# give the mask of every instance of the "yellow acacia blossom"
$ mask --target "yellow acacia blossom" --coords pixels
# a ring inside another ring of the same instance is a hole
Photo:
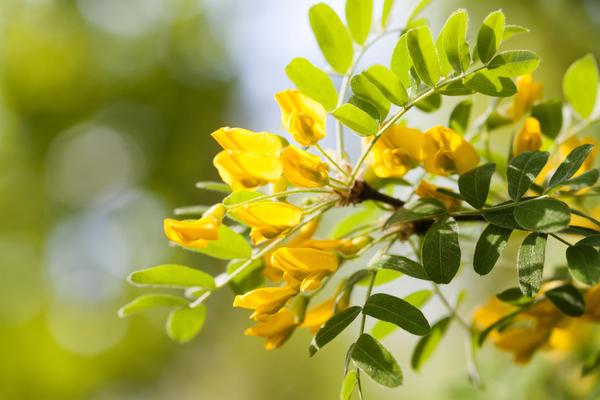
[[[304,146],[314,145],[326,136],[326,111],[321,104],[313,100],[302,92],[292,89],[288,89],[276,94],[275,97],[281,109],[281,113],[282,123],[298,143]]]
[[[321,161],[319,157],[311,154],[290,144],[281,154],[281,160],[283,168],[283,173],[289,182],[298,187],[309,188],[320,187],[326,185],[328,181],[328,168],[327,164]]]
[[[284,247],[279,249],[272,254],[272,265],[284,272],[284,278],[291,287],[300,284],[300,291],[313,290],[319,287],[323,278],[337,270],[338,264],[338,258],[329,252],[325,251],[308,248],[290,248]]]
[[[258,321],[266,321],[269,315],[276,313],[279,310],[294,296],[298,293],[297,288],[288,286],[282,287],[269,287],[256,289],[242,295],[237,295],[232,306],[256,310],[250,317]]]
[[[309,248],[324,251],[332,251],[338,249],[343,244],[343,240],[333,239],[310,239],[302,243],[300,247],[305,248]],[[288,247],[290,246],[285,246]]]
[[[528,117],[525,121],[519,132],[515,138],[513,146],[513,155],[515,156],[524,152],[539,150],[542,145],[542,135],[540,123],[536,118]]]
[[[300,222],[302,214],[302,210],[296,206],[286,203],[265,201],[267,202],[256,202],[243,205],[234,209],[234,213],[247,224],[251,227],[251,231],[250,235],[254,244],[259,244],[265,240],[275,238],[285,233]]]
[[[372,152],[373,160],[371,167],[375,175],[380,178],[395,177],[402,177],[410,170],[416,167],[421,163],[423,156],[423,132],[395,124],[390,126],[373,146]]]
[[[461,207],[461,200],[457,198],[444,193],[437,189],[444,189],[449,190],[451,189],[439,187],[428,182],[424,180],[422,180],[417,188],[414,192],[421,198],[434,198],[442,202],[448,210],[453,210]]]
[[[447,176],[453,173],[463,174],[477,166],[480,160],[479,156],[471,144],[465,141],[463,137],[451,129],[441,126],[437,126],[430,129],[424,133],[423,159],[425,171],[436,175]]]
[[[168,239],[182,246],[201,248],[207,247],[209,241],[214,240],[218,240],[218,228],[225,214],[225,207],[221,204],[217,204],[204,213],[200,219],[194,220],[187,220],[181,221],[173,219],[164,219],[164,232]]]
[[[251,328],[246,329],[244,333],[246,336],[263,337],[267,339],[264,346],[266,350],[270,350],[281,347],[291,335],[298,324],[295,316],[293,312],[286,308],[282,308],[277,312],[271,315]]]
[[[517,121],[521,119],[534,102],[541,100],[542,96],[542,84],[539,82],[533,82],[532,74],[529,73],[518,78],[516,82],[518,93],[513,96],[513,100],[508,110],[509,115],[513,121]]]

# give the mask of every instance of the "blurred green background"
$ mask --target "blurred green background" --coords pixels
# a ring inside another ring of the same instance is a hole
[[[0,0],[0,291],[0,399],[336,399],[342,377],[344,351],[352,339],[351,333],[311,360],[307,355],[308,333],[297,333],[282,350],[265,353],[260,340],[241,335],[250,324],[246,312],[231,309],[232,294],[224,291],[210,298],[206,326],[197,338],[184,346],[172,343],[164,333],[165,312],[152,312],[118,320],[116,309],[143,291],[126,285],[125,278],[132,270],[168,262],[183,263],[217,274],[224,266],[208,258],[170,248],[162,232],[162,221],[177,206],[211,203],[220,197],[195,189],[194,182],[218,178],[210,160],[218,149],[208,134],[224,125],[281,133],[279,112],[272,93],[289,87],[283,68],[295,56],[305,56],[320,66],[324,65],[308,26],[307,13],[314,0]],[[406,388],[384,390],[367,383],[369,398],[478,399],[582,399],[594,382],[577,380],[578,366],[539,355],[526,367],[510,367],[510,357],[487,346],[480,356],[487,391],[472,390],[465,375],[461,332],[453,329],[440,350],[418,376],[409,371],[409,358],[416,338],[399,333],[385,340],[404,368]],[[545,98],[561,96],[561,76],[572,61],[589,52],[600,54],[600,3],[596,0],[436,0],[427,10],[435,34],[449,13],[460,6],[469,9],[472,29],[493,9],[503,8],[509,22],[530,27],[532,34],[513,39],[512,47],[533,48],[544,60],[535,77],[545,83]],[[452,298],[462,286],[470,289],[465,314],[493,288],[504,288],[511,271],[481,281],[466,273],[447,293]],[[392,26],[402,25],[415,2],[396,0]],[[375,47],[366,61],[390,59],[394,38]],[[415,125],[446,122],[448,109],[430,115],[414,114]],[[440,315],[439,305],[432,303],[425,309],[429,316]],[[333,0],[328,2],[343,15],[343,1]]]

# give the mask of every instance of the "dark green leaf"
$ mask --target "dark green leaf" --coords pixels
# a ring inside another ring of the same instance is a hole
[[[514,317],[520,313],[522,309],[516,309],[498,320],[483,330],[479,336],[478,343],[480,347],[483,344],[488,335],[494,330],[504,328],[510,325],[514,321]]]
[[[428,322],[420,310],[404,300],[384,293],[377,293],[369,297],[364,306],[363,313],[377,319],[393,323],[405,330],[416,335],[427,335],[430,331],[430,327]]]
[[[131,283],[144,286],[148,285],[153,286],[188,287],[192,287],[215,288],[215,283],[213,277],[202,271],[192,268],[180,265],[172,264],[167,264],[133,272],[129,275],[128,280]]]
[[[594,109],[596,101],[599,81],[598,70],[595,58],[593,54],[588,54],[571,65],[565,74],[563,80],[563,89],[566,99],[576,112],[584,119],[589,117]]]
[[[337,105],[338,95],[333,83],[327,73],[312,65],[309,61],[304,58],[294,58],[287,66],[285,70],[288,77],[296,86],[302,92],[321,104],[328,111],[333,110]]]
[[[440,80],[440,69],[437,52],[429,29],[426,25],[407,31],[407,45],[409,53],[416,71],[421,80],[427,85],[432,87]]]
[[[392,215],[386,222],[385,227],[386,229],[393,224],[401,222],[409,222],[417,220],[426,219],[446,213],[446,209],[443,203],[436,199],[429,198],[415,200],[409,203],[395,211]]]
[[[401,370],[396,361],[388,350],[375,339],[369,335],[363,333],[357,341],[352,352],[352,359],[357,367],[363,371],[376,382],[387,387],[396,387],[402,384],[403,377]]]
[[[218,182],[206,181],[196,182],[196,187],[202,189],[203,189],[220,192],[230,193],[233,190],[226,184]]]
[[[584,144],[577,147],[571,151],[559,166],[551,178],[548,186],[551,188],[559,185],[571,178],[579,169],[593,149],[594,145],[590,144]]]
[[[533,52],[528,50],[510,50],[498,54],[492,59],[488,65],[488,69],[499,76],[510,77],[515,77],[524,75],[534,71],[538,66],[540,62],[540,58]]]
[[[594,168],[582,174],[568,180],[562,183],[563,186],[568,186],[573,189],[576,190],[589,187],[594,185],[598,180],[600,175],[600,171],[598,169]]]
[[[514,210],[514,216],[517,223],[524,228],[528,230],[542,232],[554,232],[559,231],[567,227],[570,221],[571,215],[569,208],[566,204],[558,200],[550,198],[543,198],[519,203]]]
[[[518,287],[513,287],[506,290],[496,295],[497,298],[502,301],[509,304],[519,306],[528,304],[534,301],[532,298],[524,296],[523,295]]]
[[[587,375],[591,372],[597,369],[600,365],[600,351],[596,350],[591,353],[587,357],[583,366],[582,365],[581,376],[583,377]]]
[[[418,109],[424,112],[429,113],[436,111],[441,107],[442,97],[439,93],[432,93],[432,94],[419,101],[415,104]]]
[[[373,326],[371,330],[371,335],[378,340],[381,340],[390,334],[398,328],[398,326],[390,322],[378,320]],[[415,307],[419,308],[423,306],[431,297],[433,291],[427,290],[420,290],[409,295],[404,298],[404,300]]]
[[[507,168],[508,192],[512,200],[518,201],[527,191],[545,165],[549,157],[549,152],[530,151],[519,154],[510,161]]]
[[[170,307],[188,307],[188,301],[180,297],[168,295],[154,294],[156,295],[143,295],[138,297],[122,307],[118,311],[119,317],[123,317],[135,312],[141,311],[157,307],[161,307],[165,306]]]
[[[390,102],[374,83],[373,83],[363,74],[353,76],[349,84],[352,90],[355,95],[376,107],[380,114],[379,120],[383,120],[387,115],[391,106]]]
[[[570,271],[574,278],[581,282],[591,286],[597,285],[600,281],[600,256],[597,250],[590,245],[582,245],[580,240],[575,246],[571,246],[566,250],[566,255]],[[587,239],[583,239],[584,242]]]
[[[471,98],[460,102],[456,105],[452,112],[450,116],[449,125],[450,129],[454,130],[461,135],[464,135],[467,131],[473,102]]]
[[[399,78],[389,69],[380,65],[374,65],[362,73],[381,91],[385,97],[395,105],[402,106],[408,102],[408,95]]]
[[[459,190],[462,198],[475,208],[481,209],[484,205],[488,195],[492,174],[495,172],[496,167],[496,163],[488,163],[471,170],[461,175],[458,182]]]
[[[548,235],[540,233],[530,233],[524,240],[519,250],[517,265],[519,280],[519,286],[523,295],[530,297],[535,296],[541,287],[545,254],[545,249]]]
[[[596,247],[600,247],[600,234],[592,234],[580,240],[575,244],[577,245],[582,245]]]
[[[578,317],[584,314],[585,310],[585,302],[582,295],[575,287],[570,284],[566,284],[548,291],[545,294],[560,311],[569,316],[574,317]]]
[[[353,306],[338,313],[331,318],[322,326],[314,337],[309,349],[310,356],[313,356],[317,351],[336,337],[351,323],[354,321],[361,311],[361,307],[357,306]]]
[[[420,264],[403,256],[387,254],[383,254],[371,267],[381,269],[389,269],[398,271],[415,278],[425,280],[429,280],[429,278]]]
[[[377,133],[379,129],[379,125],[368,113],[351,104],[345,104],[332,112],[332,114],[335,118],[361,136],[371,136]]]
[[[473,265],[476,272],[481,275],[486,275],[492,270],[505,247],[513,230],[490,224],[483,231],[476,245],[473,258]]]
[[[479,58],[484,64],[489,62],[497,51],[503,38],[505,21],[505,17],[501,10],[497,10],[488,15],[485,19],[479,31],[477,38],[477,49]]]
[[[563,120],[562,107],[562,102],[558,99],[552,99],[532,106],[531,116],[535,118],[540,122],[542,133],[546,136],[554,140],[560,132]]]
[[[347,23],[353,38],[359,44],[363,44],[369,33],[370,32],[373,7],[373,0],[347,0],[345,10]]]
[[[348,31],[334,10],[325,3],[319,3],[309,9],[309,21],[314,34],[322,53],[327,61],[334,70],[341,74],[345,74],[352,62],[353,58],[353,53],[352,40]]]
[[[450,322],[451,322],[451,317],[447,317],[440,320],[433,325],[431,329],[431,333],[429,335],[425,336],[419,340],[413,352],[411,359],[411,366],[417,372],[421,367],[432,355],[446,332]]]
[[[515,220],[514,217],[514,205],[509,207],[496,210],[492,208],[485,210],[484,214],[484,218],[489,222],[494,225],[505,228],[510,229],[522,229]],[[507,203],[503,203],[498,205],[503,207],[507,205]]]
[[[490,71],[482,70],[465,78],[463,82],[466,87],[470,89],[488,96],[499,97],[509,97],[517,93],[517,88],[511,79],[506,77],[499,77]]]
[[[461,257],[461,252],[458,240],[458,225],[452,218],[440,219],[432,225],[427,232],[424,239],[421,253],[422,253],[423,266],[430,279],[437,283],[449,283],[453,278],[457,272],[460,265]]]
[[[409,72],[412,66],[412,61],[409,54],[407,44],[407,34],[403,34],[399,39],[394,49],[391,60],[390,68],[396,75],[400,80],[402,84],[405,88],[410,88],[410,81]]]
[[[443,43],[444,50],[449,63],[456,72],[461,73],[465,72],[469,67],[471,62],[470,51],[469,47],[466,41],[466,33],[468,16],[466,10],[457,10],[449,17],[442,31]]]
[[[205,305],[200,305],[193,308],[186,307],[184,308],[180,308],[171,312],[166,323],[166,328],[168,336],[173,340],[182,343],[189,341],[200,331],[205,321],[206,309]]]

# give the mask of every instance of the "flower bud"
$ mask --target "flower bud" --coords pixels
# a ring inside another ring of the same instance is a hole
[[[542,135],[540,123],[536,118],[530,117],[525,120],[525,121],[514,142],[513,149],[513,155],[515,156],[524,152],[539,150],[542,145]]]
[[[283,173],[290,183],[298,187],[308,188],[321,187],[327,184],[328,180],[328,167],[326,163],[322,162],[319,157],[311,154],[290,144],[281,154],[281,160],[283,169]]]
[[[289,89],[278,93],[274,96],[281,109],[281,113],[282,123],[298,143],[304,146],[313,145],[326,136],[326,111],[321,104],[313,100],[298,90]]]

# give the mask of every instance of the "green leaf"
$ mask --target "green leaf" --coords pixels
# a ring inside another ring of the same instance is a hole
[[[386,337],[393,332],[398,329],[398,326],[392,323],[385,321],[378,320],[373,326],[371,330],[371,334],[374,338],[378,340],[382,340]]]
[[[600,247],[600,234],[595,233],[597,234],[592,234],[580,240],[575,244],[577,245],[583,245],[595,247]]]
[[[399,39],[394,49],[391,60],[390,68],[396,75],[400,80],[404,88],[410,88],[410,77],[409,72],[413,64],[408,51],[407,42],[407,35],[405,32]]]
[[[419,371],[422,365],[429,359],[436,349],[439,343],[445,334],[451,321],[451,317],[447,317],[440,320],[433,325],[431,329],[431,333],[427,336],[424,337],[419,340],[413,352],[411,359],[411,366],[415,371]]]
[[[367,37],[370,31],[371,25],[373,4],[373,0],[347,0],[345,9],[347,22],[354,41],[359,44],[363,44]]]
[[[166,323],[167,335],[173,340],[180,343],[184,343],[192,339],[201,329],[205,321],[206,309],[205,305],[200,305],[194,308],[185,307],[177,309],[171,312]]]
[[[189,206],[176,208],[173,213],[177,216],[186,215],[201,215],[211,208],[210,206],[201,205],[198,205],[194,206]]]
[[[333,83],[329,76],[325,72],[311,64],[306,58],[294,58],[286,67],[285,71],[287,76],[296,86],[299,90],[321,104],[327,111],[331,111],[337,106],[338,96],[337,92]]]
[[[355,95],[375,106],[379,112],[379,120],[384,120],[388,113],[391,105],[390,102],[378,88],[375,84],[374,84],[363,74],[353,76],[349,84],[352,90]]]
[[[486,275],[492,270],[505,247],[513,230],[490,224],[485,228],[477,242],[473,257],[473,265],[476,272],[481,275]]]
[[[231,260],[229,259],[248,259],[251,255],[251,247],[243,236],[233,231],[232,229],[225,225],[220,225],[218,229],[219,240],[209,241],[206,248],[187,247],[183,247],[192,251],[202,253],[215,258]]]
[[[387,24],[388,18],[394,2],[394,0],[384,0],[384,2],[381,19],[381,24],[382,28],[385,28],[386,24]]]
[[[505,17],[501,10],[497,10],[488,15],[485,19],[479,31],[477,38],[477,49],[480,60],[485,64],[489,62],[498,50],[504,34]]]
[[[320,349],[336,337],[349,325],[354,321],[361,311],[361,307],[357,306],[353,306],[338,313],[331,318],[322,326],[314,337],[309,348],[309,353],[311,357]]]
[[[200,189],[205,189],[207,190],[221,192],[230,193],[232,190],[228,185],[220,182],[205,181],[201,181],[196,183],[196,187]]]
[[[499,77],[490,71],[484,70],[468,76],[464,80],[464,85],[470,89],[488,96],[499,97],[509,97],[517,93],[517,88],[511,79],[506,77]]]
[[[436,111],[441,107],[442,97],[439,93],[433,93],[417,102],[415,105],[418,109],[424,112],[429,113]]]
[[[426,219],[446,213],[446,209],[443,203],[436,199],[430,198],[423,199],[418,199],[405,204],[405,206],[398,208],[386,222],[384,228],[386,229],[395,223],[404,222],[409,222],[419,220]]]
[[[355,95],[351,95],[349,99],[348,98],[348,103],[355,106],[361,110],[366,112],[369,116],[375,120],[380,120],[380,115],[379,111],[374,105],[367,101]]]
[[[345,375],[340,396],[340,400],[350,400],[351,397],[357,382],[356,370],[352,370]]]
[[[523,241],[519,250],[517,264],[519,280],[519,286],[524,296],[531,297],[535,296],[541,287],[545,254],[545,249],[548,235],[540,233],[531,233]]]
[[[586,120],[591,114],[595,105],[597,96],[599,80],[597,64],[593,54],[588,54],[571,65],[565,74],[563,80],[563,91],[568,102],[579,115]]]
[[[264,283],[264,278],[262,275],[263,263],[262,258],[254,261],[240,273],[227,283],[235,294],[244,294],[263,285]],[[231,274],[245,264],[247,260],[233,261],[227,267],[227,274]]]
[[[456,72],[461,73],[465,72],[469,67],[471,62],[470,51],[469,47],[466,41],[466,35],[468,15],[466,10],[457,10],[449,17],[442,31],[443,43],[444,50],[449,63]]]
[[[534,52],[527,50],[508,50],[510,51],[501,52],[492,59],[488,65],[488,69],[499,76],[508,77],[515,77],[524,75],[534,71],[538,66],[540,62],[540,58]]]
[[[590,144],[584,144],[573,149],[567,156],[559,166],[551,178],[549,184],[549,188],[552,188],[561,184],[573,176],[579,169],[593,149],[594,145]]]
[[[456,105],[452,112],[450,116],[449,125],[450,129],[454,130],[461,135],[465,134],[468,128],[469,121],[473,102],[471,98],[460,102]]]
[[[428,86],[433,87],[440,80],[440,67],[437,52],[428,26],[421,26],[407,32],[407,47],[414,67],[421,80]]]
[[[416,21],[416,17],[422,12],[425,7],[431,3],[431,0],[421,0],[415,7],[411,13],[407,21],[406,25],[409,26],[413,25]]]
[[[598,180],[600,175],[600,171],[598,169],[594,168],[582,174],[568,180],[562,183],[563,186],[568,186],[575,190],[589,187],[594,185]]]
[[[351,104],[345,104],[332,112],[332,114],[335,118],[361,136],[371,136],[376,134],[379,129],[379,125],[368,113]]]
[[[510,161],[507,168],[508,192],[512,200],[517,201],[525,194],[545,165],[549,157],[549,152],[530,151],[519,154]]]
[[[455,81],[441,87],[438,91],[439,94],[447,96],[463,96],[473,94],[474,90],[466,87],[462,81]]]
[[[459,177],[458,184],[460,193],[463,199],[476,209],[481,209],[484,205],[488,195],[492,174],[493,175],[496,169],[496,163],[488,163],[471,170],[463,174]]]
[[[415,278],[425,280],[429,280],[429,278],[420,264],[403,256],[387,254],[384,254],[376,260],[370,267],[380,269],[389,269],[394,270]]]
[[[461,257],[461,252],[458,239],[458,224],[451,218],[445,218],[437,221],[430,227],[425,236],[421,251],[424,269],[431,280],[437,283],[449,283],[456,274],[460,265]]]
[[[401,106],[405,105],[408,101],[408,95],[399,78],[389,69],[381,65],[374,65],[362,73],[380,90],[380,91],[389,101],[396,105]]]
[[[330,236],[334,239],[339,239],[356,231],[357,229],[370,223],[370,219],[375,217],[379,213],[379,209],[375,206],[373,202],[362,202],[363,209],[340,220],[334,227]]]
[[[493,331],[497,329],[502,329],[509,326],[513,323],[515,316],[521,312],[521,308],[515,310],[504,316],[483,330],[479,336],[478,345],[481,346],[484,342],[488,335]]]
[[[373,285],[374,287],[382,285],[393,281],[399,278],[403,275],[401,272],[395,270],[387,269],[378,270]],[[370,280],[367,276],[357,283],[359,286],[368,287],[370,284]]]
[[[514,287],[507,289],[500,293],[495,296],[499,299],[504,302],[512,305],[519,306],[528,304],[533,303],[534,299],[524,296],[523,295],[518,287]]]
[[[357,341],[353,349],[351,357],[357,367],[363,371],[376,382],[387,387],[396,387],[402,384],[403,375],[400,368],[390,352],[374,338],[367,334],[363,333]]]
[[[561,100],[557,99],[552,99],[532,106],[531,116],[535,118],[540,122],[542,133],[546,136],[554,140],[560,132],[563,123],[562,104]]]
[[[494,225],[505,228],[510,229],[522,229],[515,220],[514,217],[514,205],[509,207],[496,210],[493,208],[488,209],[484,211],[484,218],[489,222]],[[506,202],[498,205],[503,207],[511,202]]]
[[[519,203],[514,210],[514,216],[517,223],[524,228],[528,230],[540,232],[554,232],[559,231],[567,227],[571,218],[571,214],[568,205],[558,200],[550,198],[543,198]]]
[[[593,286],[600,282],[600,256],[597,250],[590,245],[585,245],[579,244],[586,239],[584,239],[574,246],[570,246],[566,251],[566,255],[569,268],[573,277],[579,281],[588,285]]]
[[[252,200],[259,197],[264,196],[264,194],[256,191],[240,190],[241,191],[236,191],[232,193],[223,199],[223,204],[227,206],[231,206],[235,205]]]
[[[440,66],[440,72],[442,77],[448,76],[452,71],[452,67],[449,62],[447,58],[446,53],[444,49],[444,30],[442,29],[435,42],[435,47],[438,54],[438,58]]]
[[[353,57],[352,39],[348,31],[334,10],[325,3],[320,3],[310,8],[309,13],[309,19],[311,27],[321,51],[329,65],[337,72],[344,75],[352,63]]]
[[[513,36],[520,34],[527,33],[531,31],[527,28],[517,25],[505,25],[504,29],[503,38],[502,40],[505,41]]]
[[[404,298],[404,300],[415,307],[419,308],[425,305],[431,297],[433,293],[431,290],[423,289],[425,290],[420,290],[410,294]]]
[[[141,295],[119,309],[118,312],[119,317],[124,317],[132,313],[153,308],[166,306],[169,307],[188,307],[188,301],[180,297],[167,295],[154,294],[156,295]]]
[[[133,284],[145,286],[147,285],[154,286],[185,287],[199,287],[211,289],[215,287],[215,283],[213,277],[202,271],[181,265],[171,264],[166,264],[133,272],[128,276],[128,281]]]
[[[411,333],[417,335],[427,335],[430,331],[430,327],[428,322],[420,310],[404,300],[384,293],[377,293],[369,297],[364,306],[363,313],[379,320],[390,322]]]
[[[584,314],[585,310],[585,302],[582,295],[575,287],[570,284],[566,284],[548,291],[545,294],[560,311],[569,316],[574,317],[578,317]]]

